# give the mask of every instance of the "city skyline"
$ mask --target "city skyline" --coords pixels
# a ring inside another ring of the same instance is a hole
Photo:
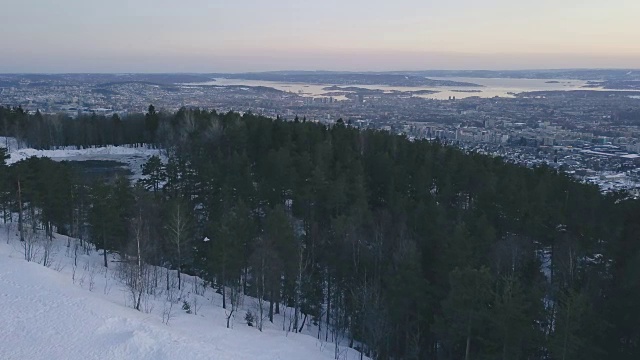
[[[479,69],[500,70],[566,68],[637,68],[640,63],[640,49],[635,43],[640,31],[634,16],[640,12],[640,3],[632,0],[611,0],[605,4],[594,0],[539,1],[519,4],[504,0],[488,0],[481,3],[465,0],[450,4],[440,1],[399,0],[394,2],[375,0],[366,2],[330,0],[304,4],[286,0],[275,0],[267,3],[256,0],[241,0],[231,4],[218,1],[192,0],[179,4],[167,0],[130,2],[123,0],[100,3],[92,1],[64,0],[54,3],[47,0],[9,1],[0,17],[1,40],[0,72],[226,72],[290,70],[382,71],[436,69]]]

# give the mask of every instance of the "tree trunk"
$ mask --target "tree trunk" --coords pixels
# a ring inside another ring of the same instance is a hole
[[[566,311],[566,316],[564,334],[563,344],[562,355],[562,360],[566,359],[567,348],[569,335],[569,324],[571,308],[571,301],[567,301],[568,305]]]
[[[469,360],[470,349],[471,341],[471,337],[469,334],[467,337],[466,343],[465,360]]]
[[[223,280],[222,287],[223,305],[222,304],[223,309],[226,309],[226,287]]]
[[[143,291],[142,286],[138,293],[138,297],[137,302],[135,309],[139,311],[140,311],[141,296],[142,296]]]
[[[465,353],[465,360],[469,360],[470,351],[471,341],[471,314],[469,314],[467,328],[466,350]]]
[[[23,242],[25,241],[24,234],[23,214],[23,210],[21,194],[21,183],[19,179],[18,181],[18,193],[19,211],[18,224],[20,236],[20,241]]]
[[[138,233],[136,234],[137,256],[137,275],[136,273],[137,278],[136,280],[138,288],[138,297],[136,306],[136,310],[140,311],[141,298],[144,290],[142,274],[142,260],[141,253],[140,238],[140,234]],[[140,226],[141,222],[140,218],[138,225]]]
[[[35,206],[32,205],[34,204],[29,203],[29,214],[31,218],[31,231],[35,233],[37,228],[38,228],[38,224],[36,218],[36,210]]]
[[[296,331],[297,333],[298,325],[299,314],[298,311],[298,306],[296,302],[294,310],[294,328]]]
[[[258,295],[259,311],[260,316],[259,321],[259,329],[262,333],[262,328],[264,316],[263,317],[264,309],[263,303],[264,305],[265,285],[265,277],[264,272],[265,266],[265,262],[264,258],[262,258],[261,263],[261,288]]]
[[[557,298],[554,283],[555,280],[554,275],[554,269],[555,247],[555,239],[553,239],[551,246],[550,273],[550,277],[549,281],[551,286],[552,291],[552,295],[555,298],[552,304],[552,307],[550,311],[550,315],[549,324],[547,332],[547,337],[551,336],[554,326],[555,322],[556,310],[556,306]]]
[[[273,323],[274,307],[273,295],[273,291],[272,290],[270,294],[269,305],[269,320],[272,324]]]
[[[106,237],[104,231],[104,226],[103,229],[102,233],[103,243],[103,253],[104,265],[106,268],[108,267],[107,256]]]
[[[299,329],[298,328],[298,333],[302,332],[303,329],[306,321],[307,319],[307,314],[305,314],[301,325]]]
[[[332,277],[328,276],[327,283],[327,301],[326,322],[326,326],[325,341],[328,341],[328,337],[330,324],[331,301],[331,278]]]
[[[223,258],[222,275],[221,284],[222,288],[223,304],[223,309],[226,309],[226,266],[224,265],[226,262],[226,258],[227,257]]]
[[[506,339],[503,344],[503,357],[502,355],[503,360],[507,360],[507,344]]]
[[[247,290],[247,282],[248,272],[248,268],[245,264],[243,271],[244,271],[243,279],[242,280],[243,294],[246,294]]]
[[[31,203],[30,205],[32,206],[29,206],[32,230],[35,234],[35,230],[37,229],[37,225],[35,212],[35,208]]]
[[[227,315],[226,323],[226,327],[229,328],[230,328],[230,319],[232,316],[234,311],[234,307],[232,304],[232,309],[228,316]]]

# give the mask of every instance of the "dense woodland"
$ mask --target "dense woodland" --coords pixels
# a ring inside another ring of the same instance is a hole
[[[527,169],[493,158],[426,141],[412,141],[385,132],[355,129],[339,121],[333,126],[255,116],[182,109],[174,114],[157,113],[151,106],[147,114],[125,118],[89,116],[72,119],[58,116],[28,115],[18,108],[0,108],[0,135],[14,137],[34,148],[148,143],[166,150],[167,159],[152,157],[144,167],[145,179],[133,185],[125,178],[86,184],[67,164],[33,158],[0,168],[0,199],[5,223],[17,212],[21,237],[28,242],[28,227],[68,234],[85,239],[104,252],[104,266],[112,266],[106,252],[200,276],[219,289],[231,310],[240,291],[261,301],[256,322],[269,321],[284,305],[295,309],[294,332],[311,323],[319,325],[318,337],[324,340],[343,340],[374,359],[640,359],[640,203],[618,194],[602,195],[596,186],[581,184],[548,168]]]

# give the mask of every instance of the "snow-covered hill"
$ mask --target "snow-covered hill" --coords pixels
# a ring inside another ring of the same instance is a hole
[[[241,310],[232,322],[232,328],[226,329],[225,310],[220,306],[221,297],[210,288],[198,288],[199,279],[185,276],[185,289],[173,306],[169,325],[165,324],[167,305],[166,295],[160,290],[146,299],[141,311],[132,310],[129,294],[116,275],[116,262],[108,270],[101,266],[101,256],[93,251],[75,256],[75,240],[59,235],[49,245],[47,266],[43,266],[45,239],[38,239],[33,263],[24,260],[24,243],[19,242],[15,226],[0,225],[0,360],[63,359],[67,360],[118,359],[154,360],[171,359],[230,359],[311,360],[332,359],[336,356],[334,346],[308,334],[316,329],[309,328],[306,334],[298,334],[281,330],[289,320],[282,315],[277,316],[273,324],[266,321],[265,330],[261,332],[242,321],[246,310]],[[355,350],[339,347],[338,354],[339,359],[356,359],[360,356]],[[181,307],[183,301],[188,301],[196,314],[187,314]],[[255,299],[245,297],[243,309],[254,307]]]

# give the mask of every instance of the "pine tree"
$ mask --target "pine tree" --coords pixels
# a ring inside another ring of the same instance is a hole
[[[139,180],[145,189],[152,191],[155,196],[158,196],[159,194],[161,183],[166,180],[165,168],[161,160],[158,156],[154,155],[144,164],[142,166],[142,175],[146,177]]]
[[[440,335],[450,352],[449,359],[453,356],[453,352],[459,348],[463,349],[465,360],[469,360],[471,355],[473,339],[477,337],[483,322],[487,320],[489,307],[491,288],[491,278],[489,272],[486,268],[476,269],[462,269],[456,268],[451,272],[449,280],[451,290],[442,303],[442,316],[437,319],[436,330]],[[459,353],[456,357],[462,357]]]
[[[147,114],[145,116],[145,122],[146,142],[152,143],[156,141],[156,135],[159,125],[159,116],[155,109],[154,105],[149,105]]]
[[[114,251],[118,252],[123,251],[126,246],[126,239],[128,238],[129,224],[133,202],[133,197],[128,180],[124,178],[119,178],[112,184],[107,184],[98,182],[93,185],[90,191],[91,208],[90,209],[88,219],[91,231],[91,237],[96,247],[103,249],[103,256],[104,266],[108,268],[108,262],[107,255],[109,251]]]

